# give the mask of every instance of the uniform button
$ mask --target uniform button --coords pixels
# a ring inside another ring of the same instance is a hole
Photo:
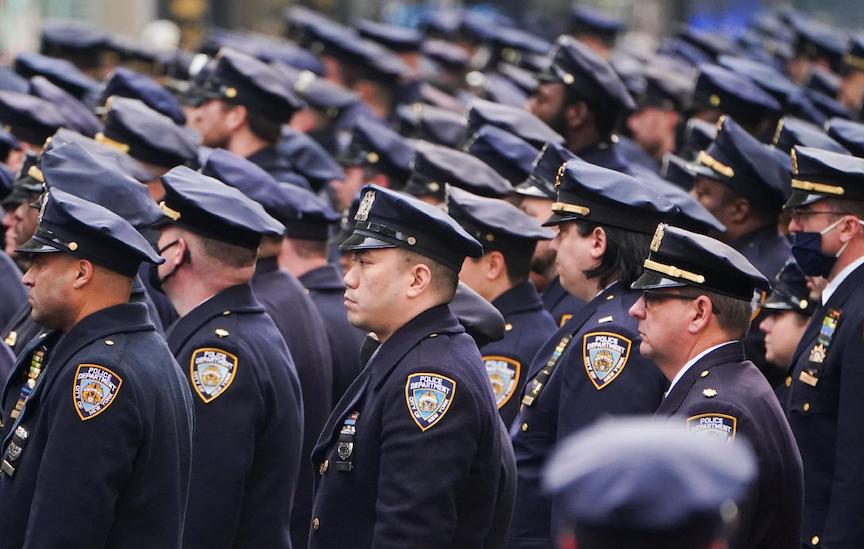
[[[805,402],[802,407],[802,410],[805,412],[809,412],[811,407],[810,403],[809,402]]]
[[[318,530],[320,526],[320,522],[318,518],[316,516],[312,521],[312,526],[313,530],[317,531]]]
[[[786,387],[791,387],[792,381],[793,381],[792,376],[787,376],[784,382]]]
[[[329,460],[325,459],[320,465],[319,467],[319,471],[320,475],[324,475],[327,470],[328,470],[329,464]]]
[[[701,378],[707,377],[709,374],[709,370],[703,370],[700,375]]]
[[[528,423],[526,422],[521,424],[521,431],[525,432],[526,431],[528,430]]]
[[[819,536],[818,535],[814,535],[811,539],[811,544],[814,545],[818,545],[820,540]]]

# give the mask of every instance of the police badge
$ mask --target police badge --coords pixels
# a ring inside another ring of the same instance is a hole
[[[484,356],[483,359],[485,368],[491,384],[496,400],[496,404],[498,409],[502,408],[509,400],[512,396],[519,382],[521,369],[521,363],[511,358],[499,356]]]
[[[364,195],[358,207],[357,213],[355,215],[355,221],[366,221],[367,219],[373,203],[375,199],[375,190],[368,190]]]
[[[689,431],[714,437],[721,440],[732,441],[735,437],[737,425],[737,418],[724,414],[700,414],[686,418],[686,423]]]
[[[607,332],[594,332],[583,335],[583,362],[587,375],[597,390],[602,390],[618,376],[624,368],[629,358],[632,344],[631,340],[618,334]]]
[[[449,409],[455,395],[456,385],[455,381],[447,377],[432,373],[416,373],[408,376],[405,389],[406,404],[413,420],[422,431],[426,431],[442,419]]]
[[[199,348],[194,351],[190,360],[190,375],[193,387],[198,395],[205,403],[209,403],[225,392],[235,378],[238,362],[236,355],[217,348]]]
[[[74,378],[73,395],[75,409],[81,420],[86,421],[95,417],[106,410],[113,402],[118,393],[123,381],[118,375],[109,369],[95,364],[79,364]]]

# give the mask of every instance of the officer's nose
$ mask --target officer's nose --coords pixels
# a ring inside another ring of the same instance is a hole
[[[759,323],[759,328],[762,332],[766,334],[770,332],[772,328],[774,323],[774,319],[772,315],[768,315]]]
[[[343,281],[347,287],[353,289],[357,287],[358,278],[356,275],[356,265],[352,262],[349,266],[343,277]]]
[[[636,302],[632,305],[628,312],[630,316],[643,321],[646,317],[645,311],[646,312],[644,296],[640,296]]]
[[[22,282],[25,286],[33,288],[34,284],[34,277],[32,273],[33,267],[31,266],[24,274],[22,277]]]

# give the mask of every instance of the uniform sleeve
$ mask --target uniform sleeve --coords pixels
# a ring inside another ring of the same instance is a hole
[[[63,548],[68,549],[104,547],[114,522],[115,504],[133,470],[137,449],[142,445],[143,429],[139,399],[134,386],[114,368],[100,364],[80,364],[73,370],[74,378],[65,376],[57,379],[51,390],[53,398],[51,402],[42,401],[53,420],[47,424],[46,444],[39,467],[26,534],[26,548],[39,549]]]
[[[861,427],[861,419],[864,415],[864,371],[861,360],[864,355],[864,337],[860,320],[854,330],[848,335],[849,339],[843,350],[839,396],[834,468],[831,490],[831,497],[824,527],[823,546],[833,549],[860,547],[864,529],[861,519],[864,514],[864,431]]]
[[[377,549],[404,549],[409,541],[412,549],[447,547],[456,525],[457,494],[453,487],[468,476],[483,435],[477,398],[469,387],[460,387],[460,380],[427,368],[405,376],[391,385],[387,408],[383,412],[377,500],[373,547]]]

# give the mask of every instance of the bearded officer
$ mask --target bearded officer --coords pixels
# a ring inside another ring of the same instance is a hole
[[[253,294],[250,284],[262,235],[280,236],[284,228],[259,205],[234,188],[185,167],[176,167],[162,177],[166,198],[159,204],[166,217],[158,242],[158,251],[167,260],[154,274],[154,287],[162,286],[181,317],[165,333],[170,348],[184,369],[195,402],[196,424],[190,494],[184,534],[184,548],[255,547],[292,548],[289,534],[290,520],[301,455],[303,415],[300,387],[294,363],[282,335]]]
[[[32,239],[17,250],[32,257],[32,265],[22,280],[29,287],[34,319],[51,330],[25,347],[3,392],[3,456],[0,468],[0,534],[6,547],[123,548],[180,547],[190,474],[193,413],[190,395],[177,364],[151,322],[144,303],[128,303],[133,281],[141,262],[162,262],[147,241],[128,222],[104,208],[53,188],[44,198],[39,223]],[[90,172],[80,171],[78,178],[90,178]],[[46,165],[45,178],[52,178],[51,169]],[[70,167],[57,163],[58,171]]]
[[[559,225],[559,232],[551,244],[557,255],[558,270],[563,287],[586,302],[539,350],[530,367],[519,413],[511,427],[511,437],[517,459],[518,487],[514,519],[508,535],[508,548],[551,547],[554,527],[562,518],[559,509],[552,507],[541,488],[542,467],[559,441],[606,415],[651,414],[659,404],[667,383],[655,365],[639,355],[635,322],[626,312],[640,295],[628,288],[638,273],[656,224],[677,212],[676,208],[638,179],[576,159],[561,165],[557,177],[558,197],[547,225]]]
[[[754,297],[769,288],[768,280],[741,254],[713,238],[660,224],[654,236],[642,275],[631,287],[644,293],[629,311],[639,321],[640,352],[653,360],[672,384],[656,414],[663,416],[680,416],[691,431],[732,441],[739,437],[746,438],[753,446],[759,462],[758,482],[742,506],[739,529],[731,543],[732,548],[786,548],[799,546],[800,541],[803,482],[801,458],[789,425],[770,385],[757,368],[745,358],[743,339],[749,328],[756,303]]]
[[[374,185],[364,187],[353,233],[340,247],[352,253],[351,267],[345,276],[347,314],[352,324],[374,333],[382,343],[332,413],[311,457],[320,474],[317,480],[309,547],[398,548],[501,547],[511,513],[513,493],[513,455],[476,345],[447,307],[457,286],[457,274],[466,256],[480,257],[482,246],[438,208]]]

